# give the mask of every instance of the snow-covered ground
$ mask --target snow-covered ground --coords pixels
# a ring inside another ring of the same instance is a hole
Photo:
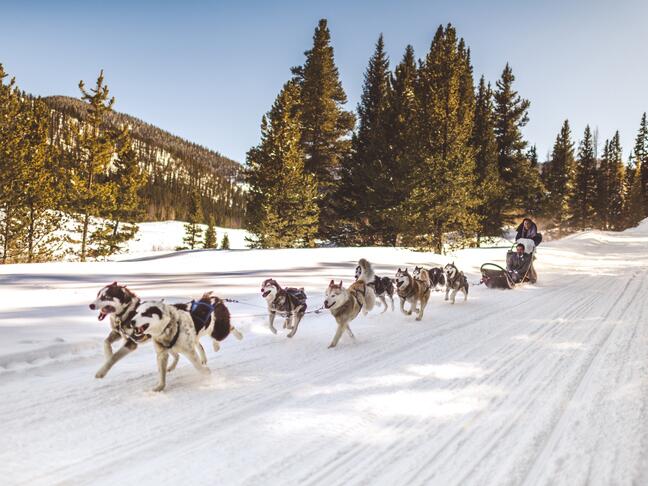
[[[468,302],[445,303],[441,293],[433,294],[422,323],[396,312],[373,313],[352,323],[357,341],[344,336],[336,349],[326,349],[336,327],[328,313],[307,315],[294,339],[268,332],[258,291],[261,280],[272,276],[285,285],[305,286],[312,310],[320,306],[325,287],[332,277],[350,283],[358,257],[367,257],[381,274],[392,274],[400,266],[455,261],[473,283],[479,281],[478,268],[485,261],[503,262],[505,248],[466,250],[449,257],[385,248],[202,251],[161,254],[129,261],[0,266],[0,415],[1,419],[0,480],[3,484],[280,484],[421,484],[455,485],[516,484],[570,485],[648,484],[648,328],[645,311],[648,294],[648,222],[623,233],[587,232],[541,246],[538,253],[539,284],[505,292],[473,286]],[[101,342],[107,327],[86,307],[100,287],[114,280],[126,283],[142,297],[187,300],[207,289],[244,303],[230,305],[235,324],[246,335],[242,342],[229,337],[218,354],[205,342],[212,376],[199,376],[184,358],[169,378],[165,393],[150,392],[156,382],[155,357],[149,344],[116,365],[103,381],[92,377],[102,362]]]

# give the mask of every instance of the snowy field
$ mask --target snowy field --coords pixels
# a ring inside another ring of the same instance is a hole
[[[1,419],[0,482],[7,485],[24,484],[358,485],[503,485],[648,484],[648,329],[645,312],[648,289],[648,223],[623,233],[588,232],[541,246],[538,253],[539,284],[505,292],[473,286],[468,302],[449,305],[441,293],[433,294],[422,323],[397,312],[373,313],[352,323],[356,342],[344,336],[336,349],[326,349],[336,327],[329,313],[307,315],[294,339],[268,332],[258,289],[263,278],[275,277],[281,284],[306,287],[311,309],[319,307],[330,278],[350,283],[358,257],[369,258],[379,274],[393,274],[399,266],[443,264],[453,259],[475,284],[480,263],[504,261],[505,248],[466,250],[449,257],[392,249],[245,250],[162,253],[129,261],[0,266],[0,415]],[[185,359],[169,377],[165,392],[150,392],[157,379],[155,356],[149,343],[116,365],[103,381],[93,377],[103,360],[101,343],[108,329],[87,306],[100,287],[115,280],[127,284],[142,297],[184,301],[208,289],[247,304],[230,304],[234,323],[245,335],[243,342],[228,337],[217,354],[204,339],[212,375],[206,378],[197,374]]]

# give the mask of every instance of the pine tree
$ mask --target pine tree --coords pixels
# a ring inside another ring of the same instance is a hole
[[[547,176],[546,187],[549,193],[549,201],[547,207],[548,214],[554,221],[558,228],[562,228],[570,218],[569,210],[574,182],[574,145],[571,139],[571,133],[568,121],[565,120],[558,135],[554,144],[549,170]]]
[[[596,211],[597,189],[597,163],[595,155],[594,140],[589,125],[585,129],[582,141],[580,142],[574,177],[574,188],[570,202],[570,209],[572,213],[572,222],[577,229],[584,229],[591,226],[595,222]]]
[[[113,191],[110,207],[106,208],[100,215],[105,219],[92,234],[93,246],[89,253],[92,257],[106,256],[115,254],[122,250],[125,244],[135,236],[139,227],[134,223],[143,216],[140,192],[146,180],[146,175],[140,166],[140,160],[133,146],[133,142],[129,130],[125,129],[120,133],[115,135],[117,151],[117,157],[113,160],[112,169],[105,183]]]
[[[442,253],[447,242],[457,246],[465,245],[477,230],[477,219],[472,210],[476,204],[475,168],[474,153],[470,143],[472,134],[475,103],[469,54],[462,42],[458,41],[454,27],[448,24],[447,28],[439,27],[426,57],[419,70],[417,85],[417,97],[420,108],[418,122],[419,138],[420,142],[417,150],[414,173],[417,182],[408,200],[403,204],[404,220],[404,232],[408,241],[420,248],[430,248]],[[451,242],[445,238],[451,232],[454,238]]]
[[[358,129],[352,140],[352,154],[344,159],[341,174],[341,182],[336,199],[343,211],[339,211],[350,224],[351,230],[346,231],[346,235],[353,235],[355,239],[351,241],[347,238],[344,244],[360,244],[367,245],[384,244],[391,245],[395,244],[397,229],[396,223],[393,219],[393,211],[398,202],[396,186],[400,173],[391,156],[389,140],[389,102],[391,94],[389,64],[384,48],[384,42],[381,34],[378,40],[366,71],[362,95],[358,108]]]
[[[333,49],[330,44],[330,34],[326,20],[322,19],[315,30],[312,48],[305,52],[306,60],[303,66],[293,68],[294,80],[300,87],[301,135],[301,147],[306,157],[306,171],[314,176],[319,189],[319,210],[320,214],[319,229],[319,236],[325,239],[337,233],[337,219],[334,207],[331,203],[331,197],[337,186],[341,161],[347,156],[350,148],[349,136],[355,124],[353,113],[342,110],[347,99],[341,84],[338,71],[335,65]]]
[[[642,170],[643,164],[636,165],[633,171],[628,170],[628,174],[632,174],[628,179],[628,197],[626,202],[627,206],[626,211],[626,225],[629,227],[636,227],[645,216],[644,209],[643,186]]]
[[[249,224],[249,231],[255,235],[251,246],[264,248],[277,247],[305,247],[314,246],[318,227],[319,209],[317,204],[318,192],[316,178],[305,171],[305,158],[300,139],[301,133],[300,86],[292,80],[284,85],[268,115],[262,119],[262,142],[248,152],[248,164],[247,181],[250,187],[250,203],[255,205]]]
[[[391,81],[392,88],[389,103],[389,127],[388,134],[392,160],[399,172],[398,184],[393,184],[399,188],[399,202],[404,202],[415,182],[411,174],[418,142],[418,132],[417,128],[419,107],[416,93],[416,89],[418,72],[413,47],[408,45],[401,61],[395,68]]]
[[[65,174],[60,162],[60,154],[49,139],[50,117],[49,109],[41,99],[28,99],[22,104],[28,124],[24,140],[27,145],[25,164],[28,170],[24,171],[20,180],[23,192],[22,220],[24,225],[23,239],[20,243],[24,260],[28,262],[43,261],[51,259],[54,253],[62,247],[63,239],[61,231],[66,220],[62,211]]]
[[[190,202],[190,205],[188,221],[184,226],[185,232],[183,239],[183,243],[188,246],[188,248],[192,250],[201,245],[201,237],[202,231],[199,223],[203,220],[202,202],[198,191],[197,190],[193,192]]]
[[[69,195],[69,209],[77,215],[80,222],[78,230],[81,234],[79,257],[84,262],[90,253],[90,246],[94,243],[99,245],[110,234],[107,230],[91,232],[91,225],[93,218],[109,211],[114,207],[115,197],[115,188],[108,180],[108,172],[113,156],[116,151],[116,135],[108,130],[102,130],[103,124],[114,103],[114,98],[109,98],[109,88],[104,84],[103,69],[99,75],[94,88],[89,91],[85,88],[84,82],[80,80],[79,87],[82,94],[82,99],[88,103],[88,116],[78,133],[77,142],[78,147],[76,153],[80,157],[68,171],[72,191]]]
[[[625,175],[619,134],[617,130],[612,140],[606,140],[599,170],[598,193],[598,210],[601,227],[606,230],[609,229],[618,230],[623,229],[624,219],[624,213]]]
[[[205,231],[203,242],[203,248],[208,249],[213,249],[217,248],[217,235],[214,221],[213,217],[210,217],[208,225]]]
[[[612,229],[616,230],[620,230],[624,229],[625,182],[625,167],[623,161],[619,132],[617,131],[610,142],[609,149],[609,180],[608,184],[609,196],[608,206],[609,214],[608,220]]]
[[[641,175],[641,183],[643,199],[643,216],[648,215],[648,122],[645,111],[642,116],[639,130],[636,139],[633,154],[635,165]]]
[[[21,108],[20,94],[13,78],[5,84],[6,73],[0,63],[0,244],[0,263],[7,263],[19,253],[18,243],[24,234],[24,227],[21,220],[21,212],[24,193],[21,185],[23,177],[27,170],[26,163],[27,144],[25,143],[26,129],[24,112]]]
[[[530,166],[530,167],[537,170],[539,162],[538,160],[537,149],[536,145],[532,145],[529,149],[526,154],[526,157],[529,162]]]
[[[475,109],[474,123],[471,142],[475,152],[476,172],[476,181],[478,188],[479,202],[475,209],[479,223],[477,232],[478,244],[482,236],[492,237],[500,236],[504,220],[502,212],[504,189],[499,175],[497,145],[494,130],[494,118],[491,86],[487,85],[482,75],[478,88]]]
[[[225,250],[229,250],[230,248],[230,244],[229,237],[227,232],[226,231],[223,235],[223,237],[221,243],[221,249]]]
[[[494,94],[495,102],[495,132],[498,148],[498,160],[500,175],[505,185],[505,208],[511,217],[516,217],[522,208],[525,213],[536,204],[537,194],[542,188],[537,171],[532,170],[529,162],[523,153],[528,143],[523,139],[521,129],[529,122],[528,115],[529,101],[523,98],[512,88],[515,77],[510,67],[507,63],[500,78],[496,84],[497,88]]]

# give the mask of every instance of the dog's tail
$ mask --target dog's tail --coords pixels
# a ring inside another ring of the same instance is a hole
[[[375,277],[373,269],[369,261],[363,258],[358,261],[358,265],[361,270],[360,276],[358,277],[358,281],[362,281],[366,284],[373,282]]]

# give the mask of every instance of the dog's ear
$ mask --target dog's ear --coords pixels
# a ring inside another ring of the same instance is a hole
[[[329,287],[331,287],[335,285],[335,283],[333,279],[332,279],[329,284]]]
[[[342,280],[340,280],[340,284],[339,285],[341,289],[343,285],[343,284]]]
[[[117,286],[117,281],[113,281],[110,285],[111,286]]]

